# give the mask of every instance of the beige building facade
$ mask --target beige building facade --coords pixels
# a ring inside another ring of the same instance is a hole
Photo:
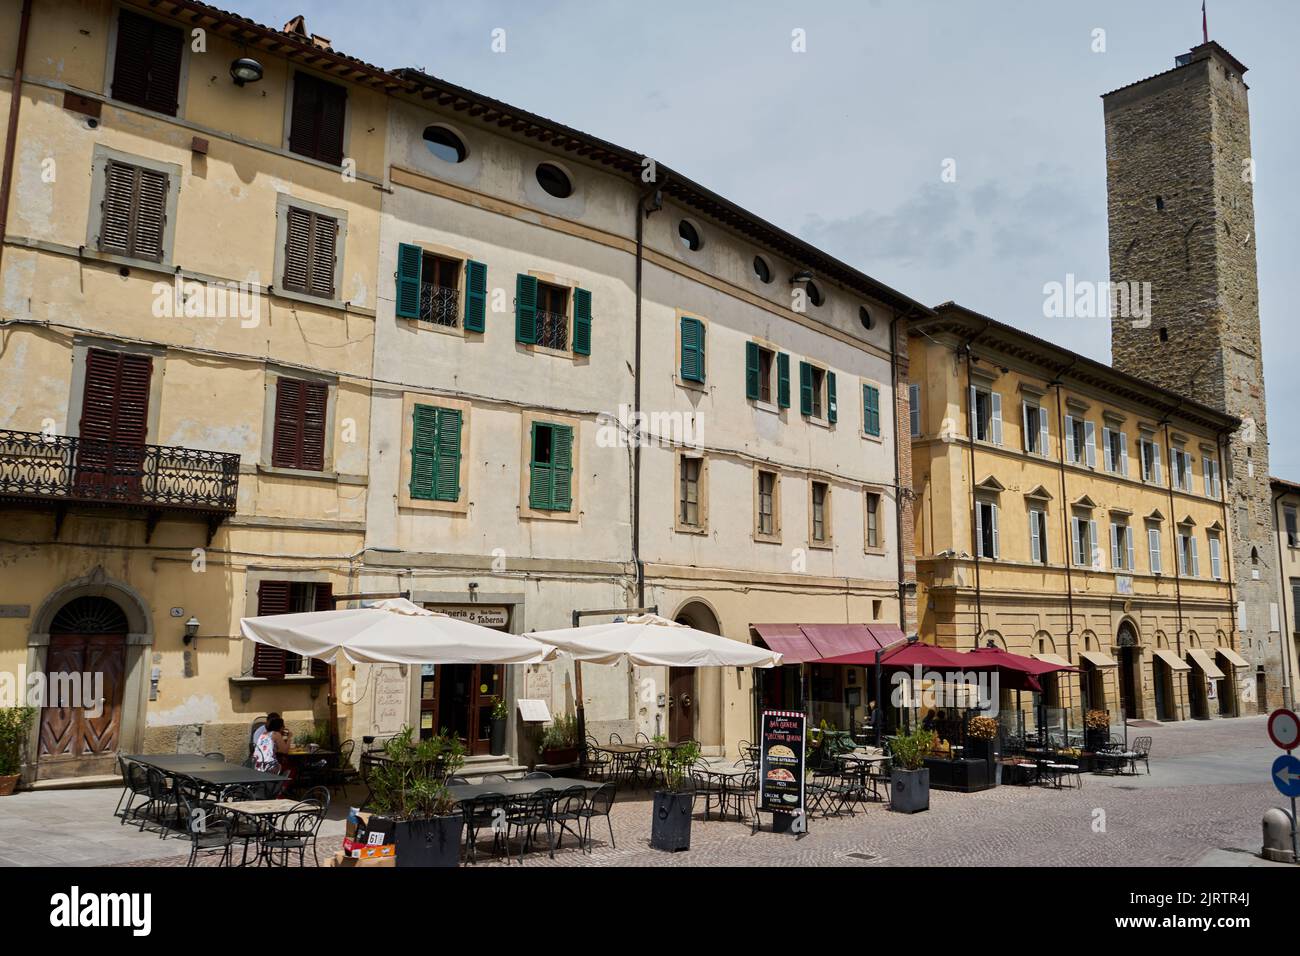
[[[1045,704],[1070,711],[1077,730],[1084,708],[1108,711],[1113,719],[1175,720],[1235,715],[1249,710],[1255,674],[1239,653],[1233,566],[1220,455],[1225,437],[1239,423],[1224,415],[959,306],[948,304],[914,325],[910,351],[919,612],[923,639],[960,650],[988,645],[1082,668],[1079,676],[1063,675],[1045,686]]]

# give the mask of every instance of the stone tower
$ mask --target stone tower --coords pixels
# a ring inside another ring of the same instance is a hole
[[[1176,67],[1103,96],[1107,155],[1110,273],[1111,283],[1150,283],[1149,316],[1112,310],[1112,361],[1115,367],[1243,420],[1242,428],[1222,440],[1232,575],[1237,585],[1236,644],[1256,673],[1236,673],[1242,714],[1281,705],[1282,657],[1270,488],[1252,195],[1253,175],[1245,66],[1215,42],[1206,42],[1175,59]],[[1196,489],[1202,491],[1202,452],[1188,449],[1196,458]],[[1203,648],[1214,644],[1201,634]]]

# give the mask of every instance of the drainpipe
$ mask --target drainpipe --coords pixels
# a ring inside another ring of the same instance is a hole
[[[1233,575],[1232,550],[1229,537],[1230,529],[1226,498],[1226,482],[1223,476],[1224,472],[1223,465],[1226,455],[1228,433],[1220,431],[1216,436],[1216,445],[1219,452],[1219,496],[1223,529],[1221,540],[1221,551],[1226,580],[1229,588],[1229,628],[1230,646],[1235,650],[1237,643],[1235,604],[1235,580]],[[1234,688],[1233,698],[1234,716],[1241,716],[1239,695]]]
[[[1173,486],[1174,464],[1169,429],[1170,418],[1182,405],[1181,399],[1179,404],[1168,411],[1160,423],[1164,428],[1167,459],[1169,470],[1168,496],[1170,511],[1170,521],[1174,534],[1174,558],[1173,565],[1176,596],[1176,606],[1178,627],[1176,637],[1178,654],[1181,659],[1183,655],[1181,642],[1184,624],[1181,600],[1181,573],[1179,564],[1181,553],[1178,544],[1178,528]]]
[[[1282,531],[1284,523],[1279,522],[1277,507],[1285,491],[1274,494],[1271,500],[1271,512],[1277,541],[1278,561],[1278,580],[1280,585],[1281,617],[1279,629],[1282,646],[1284,668],[1283,673],[1283,700],[1285,708],[1292,708],[1294,704],[1292,697],[1291,681],[1290,644],[1293,639],[1293,627],[1288,623],[1292,619],[1288,616],[1287,603],[1288,583],[1284,573],[1284,554],[1282,544]]]
[[[976,494],[975,448],[975,427],[976,409],[971,400],[973,384],[971,344],[976,336],[966,339],[963,349],[967,368],[966,399],[968,407],[967,411],[968,453],[970,476],[970,524],[972,531],[972,553],[974,561],[976,617],[973,647],[978,649],[983,624],[980,555],[981,542],[974,535],[978,505]]]
[[[19,118],[22,96],[22,87],[28,36],[31,17],[32,0],[24,0],[21,11],[19,32],[11,90],[11,96],[2,171],[0,171],[0,263],[2,263],[7,232],[7,221],[12,185],[13,169]]]
[[[1050,384],[1056,391],[1058,444],[1058,465],[1063,535],[1063,551],[1066,581],[1067,612],[1066,659],[1073,660],[1072,641],[1074,629],[1074,619],[1071,551],[1073,539],[1070,528],[1070,506],[1067,498],[1063,403],[1062,394],[1063,376],[1073,368],[1078,360],[1074,358],[1069,365],[1059,371]],[[1087,694],[1081,694],[1087,707]]]
[[[651,188],[639,196],[636,207],[635,242],[634,371],[634,396],[633,419],[638,428],[633,443],[632,534],[632,554],[636,577],[636,607],[645,607],[645,580],[644,567],[640,554],[641,501],[640,497],[641,475],[641,446],[640,425],[642,370],[642,315],[644,244],[644,219],[662,207],[662,183],[656,182]],[[654,200],[649,206],[647,200]]]
[[[899,392],[896,327],[899,319],[906,316],[896,313],[890,324],[890,363],[893,398],[894,470],[896,525],[896,542],[898,583],[899,623],[906,636],[906,597],[905,558],[902,547],[903,537],[903,512],[902,503],[905,494],[911,494],[911,488],[905,489],[901,487],[901,466],[900,462],[902,437],[899,425]],[[902,388],[907,388],[907,383],[902,383]]]

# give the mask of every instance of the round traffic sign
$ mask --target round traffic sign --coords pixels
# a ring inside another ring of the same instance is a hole
[[[1274,711],[1270,716],[1268,722],[1268,733],[1274,744],[1280,748],[1289,751],[1300,745],[1300,719],[1293,711],[1284,708]]]
[[[1276,787],[1283,795],[1292,798],[1300,797],[1300,760],[1287,754],[1278,757],[1273,764],[1271,776]]]

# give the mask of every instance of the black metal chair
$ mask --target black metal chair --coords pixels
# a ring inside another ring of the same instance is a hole
[[[519,858],[522,865],[524,853],[531,845],[537,829],[544,825],[547,829],[549,850],[553,837],[553,824],[550,817],[550,807],[557,793],[552,789],[545,788],[525,796],[519,797],[507,804],[505,817],[506,827],[506,853],[510,855],[510,842],[512,833],[520,832],[520,849]]]
[[[273,824],[261,843],[262,856],[271,865],[288,866],[288,857],[290,852],[297,849],[299,866],[305,865],[305,852],[308,847],[312,849],[314,861],[319,865],[316,849],[316,838],[326,810],[318,801],[306,800],[298,803]]]
[[[339,751],[332,765],[325,771],[324,775],[327,785],[331,790],[340,789],[346,793],[346,789],[349,785],[358,781],[360,772],[352,765],[353,756],[355,751],[355,740],[347,739],[340,744]]]
[[[497,773],[489,773],[483,775],[480,781],[482,783],[503,783],[508,781],[503,774]]]
[[[591,833],[591,825],[593,818],[602,816],[606,819],[610,835],[611,848],[616,848],[612,826],[611,814],[612,806],[616,798],[617,790],[613,784],[606,783],[591,794],[588,801],[579,812],[581,818],[584,825],[584,838],[583,842],[584,852],[592,852]]]
[[[466,777],[459,775],[451,775],[445,781],[447,786],[462,785],[469,785],[470,781]]]
[[[210,801],[202,799],[198,792],[182,785],[177,787],[175,797],[183,828],[192,843],[187,867],[193,867],[200,853],[221,852],[223,865],[229,861],[233,835],[233,831],[230,820]]]
[[[611,755],[599,749],[599,741],[589,734],[586,739],[586,748],[585,761],[587,776],[592,779],[607,780],[612,770],[612,762]]]
[[[525,774],[523,778],[524,780],[547,779],[553,779],[553,775],[547,772],[541,771],[533,771]]]
[[[232,808],[224,808],[232,827],[232,846],[235,841],[241,842],[243,847],[239,866],[248,866],[248,855],[250,844],[254,847],[254,860],[260,856],[259,842],[268,830],[268,822],[264,817],[242,813]],[[258,799],[249,788],[242,786],[230,786],[221,792],[220,803],[238,803],[252,801]]]
[[[159,825],[161,839],[169,834],[168,819],[177,809],[176,793],[168,783],[167,777],[161,771],[151,767],[144,767],[146,782],[145,794],[147,798],[146,803],[133,810],[133,815],[139,818],[139,828],[141,832],[151,820]]]
[[[466,857],[470,864],[476,863],[478,837],[479,833],[485,826],[490,828],[493,835],[493,851],[494,857],[501,842],[502,831],[508,818],[507,799],[502,793],[488,792],[473,798],[460,801],[459,805],[464,821]]]
[[[122,774],[124,788],[114,813],[120,817],[119,824],[124,824],[126,820],[132,813],[132,805],[136,797],[143,797],[148,798],[148,786],[147,775],[143,766],[126,761],[120,753],[117,760]]]
[[[554,858],[554,850],[561,846],[564,832],[568,832],[578,839],[580,852],[585,849],[585,840],[582,829],[583,810],[587,803],[587,790],[581,786],[572,786],[562,791],[552,803],[550,817],[556,828],[554,845],[551,849],[551,857]]]
[[[223,752],[205,752],[204,757],[210,760],[220,761],[224,762],[227,760]]]
[[[738,820],[744,821],[748,810],[748,819],[753,820],[756,815],[757,791],[757,770],[751,767],[742,775],[733,775],[725,778],[723,792],[724,803],[723,808],[723,818],[729,805],[735,808]]]
[[[719,803],[720,813],[725,814],[725,785],[712,773],[709,765],[704,760],[698,760],[689,769],[689,774],[694,792],[697,798],[702,795],[705,801],[704,810],[704,819],[709,821],[712,805],[715,800]]]

